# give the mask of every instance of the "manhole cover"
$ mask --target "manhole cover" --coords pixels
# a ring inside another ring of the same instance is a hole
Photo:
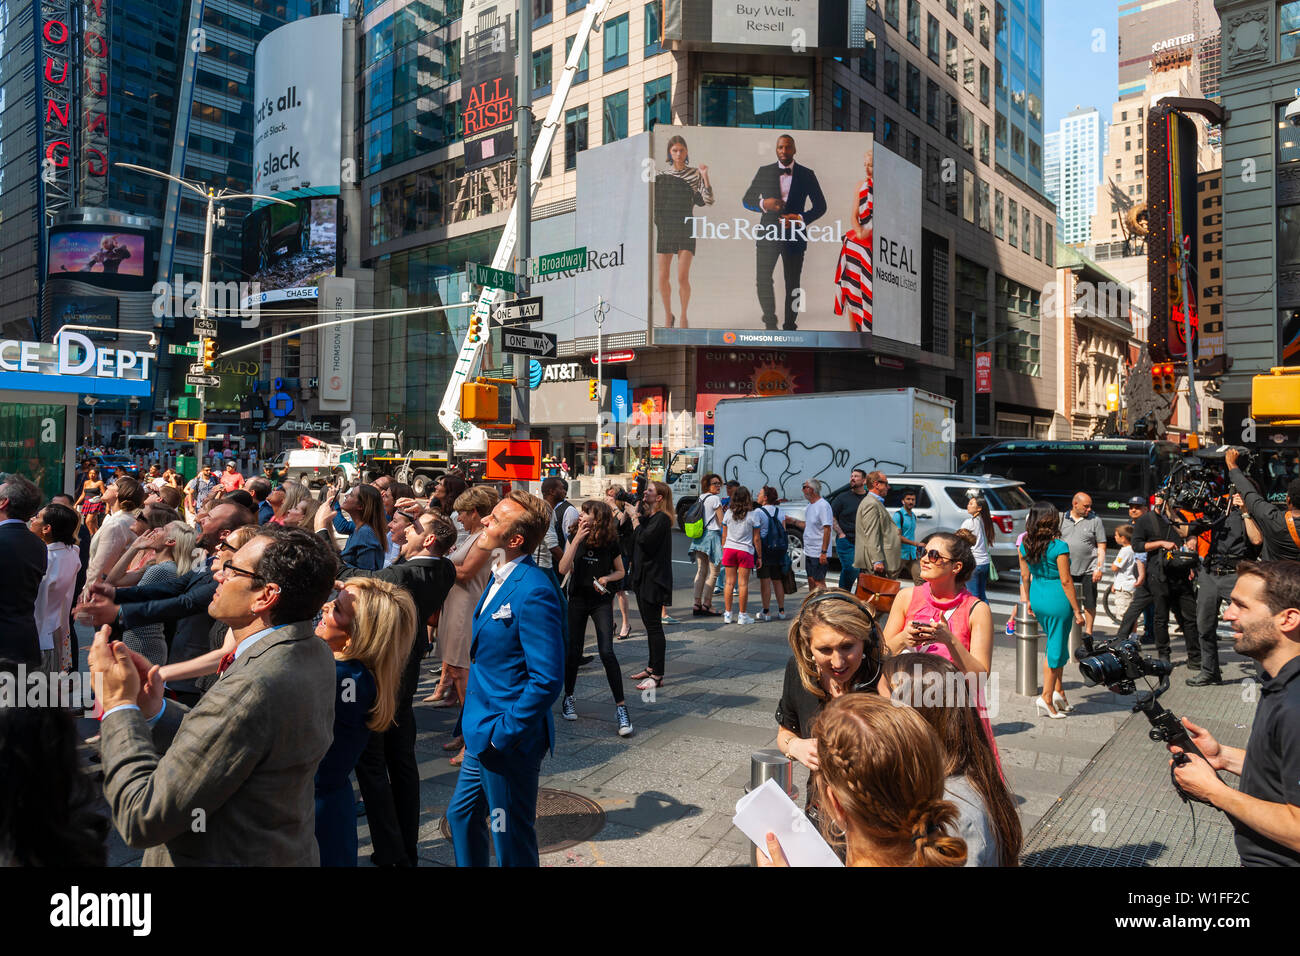
[[[602,830],[606,816],[600,805],[586,797],[570,792],[544,788],[538,792],[536,828],[540,855],[563,850],[588,840]],[[450,842],[451,835],[445,815],[439,825],[442,836]]]

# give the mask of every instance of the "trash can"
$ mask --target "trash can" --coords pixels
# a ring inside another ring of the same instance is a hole
[[[1030,614],[1028,604],[1017,604],[1015,614],[1017,640],[1016,645],[1016,692],[1023,696],[1036,696],[1040,694],[1038,645],[1039,641],[1039,628],[1037,619]]]

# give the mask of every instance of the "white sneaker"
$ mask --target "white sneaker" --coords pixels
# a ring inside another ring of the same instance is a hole
[[[761,611],[756,616],[756,620],[762,622],[769,622],[771,619],[771,614],[765,611]]]
[[[787,619],[786,614],[783,610],[778,610],[777,615],[776,614],[777,619],[783,621]]]
[[[743,612],[738,614],[737,623],[739,625],[746,625],[754,623],[754,619]]]
[[[724,624],[732,624],[732,614],[729,610],[724,613]]]

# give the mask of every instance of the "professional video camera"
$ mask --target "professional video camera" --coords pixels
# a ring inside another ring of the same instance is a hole
[[[1156,492],[1176,510],[1199,515],[1209,522],[1220,521],[1228,515],[1233,490],[1223,460],[1227,445],[1217,449],[1204,451],[1177,461]],[[1238,449],[1244,455],[1250,454],[1244,449]]]
[[[1180,747],[1185,752],[1172,757],[1176,766],[1189,761],[1188,753],[1203,756],[1193,742],[1179,719],[1169,710],[1159,704],[1158,699],[1169,687],[1173,666],[1168,662],[1144,656],[1136,640],[1112,641],[1095,644],[1085,633],[1083,646],[1074,653],[1082,673],[1089,685],[1105,684],[1112,693],[1119,695],[1136,695],[1132,711],[1143,713],[1151,725],[1149,735],[1152,740]],[[1158,683],[1147,691],[1137,691],[1137,679],[1158,677]],[[1171,781],[1184,803],[1192,798],[1177,783],[1170,766]]]
[[[640,496],[629,492],[623,489],[617,489],[615,496],[616,500],[621,504],[639,504],[640,500]]]

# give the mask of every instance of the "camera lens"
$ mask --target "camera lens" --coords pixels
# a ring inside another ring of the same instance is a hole
[[[1122,663],[1116,655],[1109,652],[1079,659],[1079,668],[1085,679],[1091,685],[1100,685],[1114,683],[1124,678],[1125,674]]]

